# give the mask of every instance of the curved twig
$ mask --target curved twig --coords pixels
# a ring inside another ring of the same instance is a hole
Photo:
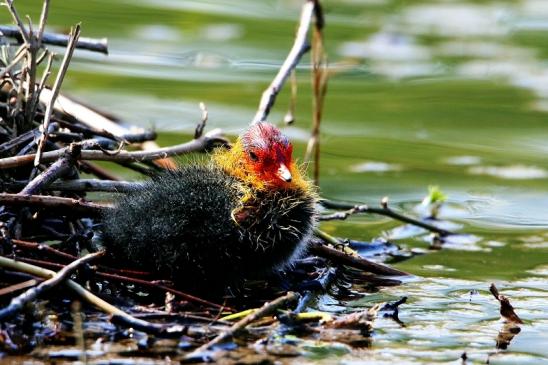
[[[316,17],[316,26],[320,28],[323,26],[323,17],[320,6],[316,0],[308,0],[303,6],[301,13],[300,21],[294,43],[287,57],[273,80],[267,89],[263,92],[258,110],[251,123],[252,124],[266,120],[275,101],[278,94],[283,87],[284,83],[290,75],[292,70],[295,69],[301,58],[310,48],[310,46],[307,38],[310,25],[314,16]]]

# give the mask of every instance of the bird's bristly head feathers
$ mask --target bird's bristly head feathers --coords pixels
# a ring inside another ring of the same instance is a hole
[[[287,137],[283,135],[277,127],[267,122],[262,122],[251,125],[240,137],[230,150],[216,154],[214,161],[229,173],[241,179],[260,190],[268,188],[283,189],[299,188],[308,190],[309,183],[303,179],[301,173],[292,158],[292,152],[293,148]]]

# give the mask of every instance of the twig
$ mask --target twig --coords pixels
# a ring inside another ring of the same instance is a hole
[[[263,92],[258,110],[251,123],[252,124],[266,120],[275,101],[277,96],[291,72],[298,64],[303,54],[307,52],[310,47],[307,39],[308,31],[314,15],[316,15],[318,25],[323,23],[318,21],[320,12],[317,1],[313,0],[308,0],[302,8],[299,26],[294,43],[288,55],[277,74],[267,89]]]
[[[37,151],[34,162],[34,166],[38,166],[40,162],[40,157],[46,141],[47,139],[48,127],[57,95],[58,95],[74,51],[76,43],[80,35],[80,25],[78,24],[71,30],[70,37],[64,57],[62,61],[61,66],[53,86],[50,102],[46,107],[45,118],[44,116],[42,135],[38,143]]]
[[[36,195],[21,195],[5,193],[0,193],[0,205],[29,207],[28,206],[42,207],[54,209],[58,209],[71,214],[78,213],[86,215],[98,216],[104,211],[109,208],[109,206],[68,198],[52,196]]]
[[[96,160],[121,162],[142,161],[149,161],[177,155],[206,150],[216,143],[223,144],[228,144],[228,141],[223,137],[220,129],[214,129],[197,139],[178,145],[146,151],[122,151],[115,155],[108,155],[101,151],[91,150],[82,150],[80,156],[80,160]],[[11,157],[0,159],[0,169],[19,167],[26,164],[32,163],[36,159],[36,154],[29,154],[27,155]],[[42,162],[48,162],[55,161],[64,154],[67,148],[42,153],[40,160]]]
[[[187,358],[192,358],[208,350],[212,347],[234,336],[237,332],[242,330],[247,326],[253,322],[276,311],[279,308],[298,299],[299,295],[293,292],[288,292],[287,294],[276,299],[270,302],[265,303],[261,308],[251,313],[233,325],[228,329],[222,332],[216,337],[207,343],[203,345],[185,357]]]
[[[327,82],[328,76],[326,56],[324,49],[322,27],[316,26],[313,31],[312,36],[312,78],[313,100],[313,124],[311,136],[308,143],[304,161],[309,161],[313,156],[314,165],[313,180],[315,185],[319,186],[320,154],[320,126],[322,118],[324,101],[327,89]],[[321,15],[321,8],[318,2],[317,7]]]
[[[108,54],[108,46],[106,38],[98,39],[89,38],[85,37],[81,37],[76,44],[76,48]],[[69,42],[69,36],[67,35],[52,33],[48,32],[44,32],[42,38],[42,43],[57,46],[66,47]],[[7,37],[14,38],[19,42],[25,42],[17,27],[1,25],[0,28],[0,33]]]
[[[25,304],[31,302],[46,291],[49,290],[58,285],[65,280],[80,266],[96,258],[104,255],[104,251],[89,254],[73,262],[65,267],[50,278],[37,286],[28,290],[15,298],[13,298],[8,306],[0,311],[0,320],[13,316],[23,308]]]
[[[311,243],[308,251],[314,254],[331,260],[337,263],[368,271],[369,272],[381,275],[394,276],[409,276],[410,274],[400,270],[376,263],[360,257],[352,256],[333,248],[320,244]],[[341,242],[319,230],[316,230],[315,233],[318,237],[327,242],[342,245]]]
[[[440,228],[428,223],[408,217],[396,212],[389,207],[386,198],[384,198],[381,203],[381,208],[376,208],[370,207],[367,205],[357,205],[327,200],[321,200],[320,204],[326,208],[331,209],[345,209],[345,212],[339,212],[319,218],[319,220],[331,220],[336,219],[343,220],[354,214],[363,213],[368,213],[381,215],[390,217],[397,220],[414,225],[439,234],[442,236],[446,236],[454,234],[453,232]]]

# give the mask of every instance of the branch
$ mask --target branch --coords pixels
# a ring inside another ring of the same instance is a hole
[[[83,37],[76,42],[76,48],[107,54],[108,54],[107,38],[95,39]],[[42,43],[57,46],[66,47],[69,42],[69,36],[67,35],[52,33],[48,32],[44,32],[42,38]],[[0,32],[6,37],[14,38],[19,42],[23,44],[24,40],[18,27],[2,25],[0,28]]]
[[[79,160],[96,160],[122,162],[138,162],[155,160],[177,155],[200,151],[208,149],[217,143],[222,144],[228,144],[228,141],[223,137],[220,129],[214,129],[197,139],[178,145],[146,151],[121,151],[116,154],[107,154],[101,151],[93,150],[82,150],[80,156]],[[0,159],[0,169],[19,167],[33,162],[37,154],[29,154],[27,155],[11,157]],[[65,152],[67,148],[42,153],[41,162],[49,162],[54,161],[61,157]]]
[[[317,21],[317,26],[323,25],[323,17],[318,16],[322,12],[316,0],[307,0],[302,9],[299,26],[294,43],[286,59],[275,77],[267,89],[263,92],[258,110],[251,123],[254,124],[266,120],[275,101],[277,96],[293,69],[295,69],[301,58],[310,48],[307,38],[308,33],[313,16],[316,15]]]
[[[104,255],[104,251],[89,254],[73,262],[65,267],[50,278],[37,286],[30,289],[18,296],[12,299],[9,305],[1,310],[0,311],[0,320],[13,316],[22,309],[28,303],[36,299],[40,295],[58,285],[67,279],[77,268],[90,261],[96,258]]]
[[[408,217],[396,212],[388,207],[388,202],[386,198],[382,199],[380,208],[373,208],[366,205],[356,205],[328,200],[321,200],[320,204],[326,208],[337,210],[345,209],[347,211],[341,212],[337,212],[333,214],[325,216],[320,216],[319,220],[343,220],[354,214],[363,213],[368,213],[381,215],[390,217],[397,220],[423,228],[429,231],[437,233],[443,236],[453,235],[454,233],[419,220]]]
[[[329,259],[336,263],[349,266],[380,275],[395,276],[409,276],[410,274],[391,267],[379,264],[360,257],[349,255],[336,249],[325,246],[325,245],[312,243],[309,247],[309,252],[321,257]],[[321,231],[316,229],[314,234],[328,243],[339,245],[343,244],[335,238],[328,235]]]

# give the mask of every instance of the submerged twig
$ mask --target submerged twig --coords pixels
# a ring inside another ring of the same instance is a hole
[[[90,261],[96,258],[104,255],[104,251],[89,254],[73,262],[65,267],[50,278],[37,286],[28,290],[20,295],[12,299],[8,306],[0,310],[0,320],[10,317],[23,309],[24,305],[36,299],[40,295],[58,285],[69,277],[77,268]]]
[[[386,216],[413,225],[423,228],[429,231],[437,233],[442,236],[446,236],[454,234],[453,232],[437,227],[433,225],[401,214],[389,208],[386,198],[384,198],[381,203],[381,208],[374,208],[364,204],[356,205],[328,200],[323,199],[319,203],[326,208],[338,210],[347,210],[343,212],[337,212],[331,215],[324,216],[320,216],[319,220],[335,220],[333,219],[342,220],[346,219],[351,215],[361,213],[371,213]]]
[[[336,249],[325,246],[325,245],[312,243],[309,248],[309,252],[322,257],[327,258],[336,263],[346,265],[380,275],[397,276],[409,276],[410,274],[394,268],[376,263],[360,257],[349,255]],[[330,243],[337,243],[342,246],[342,242],[337,241],[333,242],[334,237],[328,236],[323,231],[316,230],[316,235],[320,238]]]

